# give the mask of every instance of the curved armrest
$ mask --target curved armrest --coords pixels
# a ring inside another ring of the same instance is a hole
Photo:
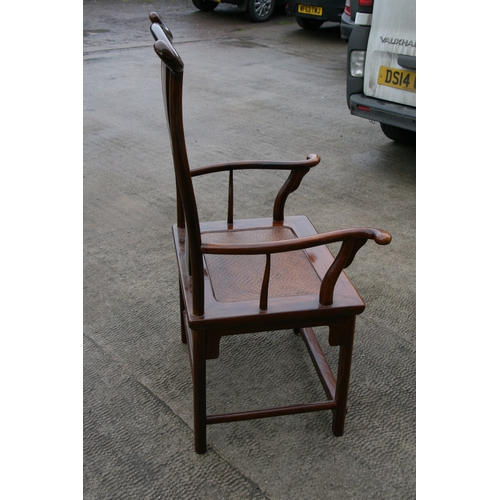
[[[273,221],[280,222],[284,220],[284,206],[289,195],[299,187],[302,179],[312,167],[316,166],[321,160],[319,156],[315,154],[310,154],[305,161],[283,162],[259,161],[243,161],[217,164],[196,168],[191,170],[191,176],[194,177],[210,173],[229,171],[228,214],[228,223],[233,223],[233,170],[240,170],[259,169],[264,170],[291,170],[291,173],[283,185],[275,199],[273,211]]]
[[[210,173],[234,170],[256,169],[271,170],[300,170],[309,169],[317,165],[321,160],[319,156],[315,154],[309,154],[306,160],[302,161],[285,162],[257,161],[242,161],[223,163],[200,167],[191,169],[191,176],[194,177]]]
[[[278,241],[249,244],[230,244],[202,243],[201,247],[202,253],[211,254],[244,255],[271,254],[297,250],[301,250],[327,244],[348,241],[373,239],[377,244],[384,245],[389,244],[392,238],[390,234],[383,230],[371,228],[352,228],[350,229],[338,230],[310,236]]]
[[[202,243],[201,247],[202,253],[209,254],[250,255],[265,254],[267,259],[261,295],[261,309],[267,309],[267,297],[270,272],[270,254],[279,253],[310,248],[331,243],[342,242],[340,250],[329,269],[324,275],[320,289],[319,300],[321,305],[327,306],[333,304],[333,293],[335,285],[343,269],[347,268],[352,262],[358,250],[370,239],[374,240],[378,245],[386,245],[390,243],[392,238],[386,231],[372,228],[354,228],[350,229],[340,230],[299,238],[279,241],[250,244],[224,244]]]

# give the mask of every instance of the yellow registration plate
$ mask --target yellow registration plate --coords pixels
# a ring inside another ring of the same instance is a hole
[[[416,72],[382,66],[379,68],[379,74],[377,83],[379,84],[412,92],[416,92]]]
[[[300,13],[318,16],[322,16],[322,11],[323,11],[322,7],[308,5],[298,4],[298,13]]]

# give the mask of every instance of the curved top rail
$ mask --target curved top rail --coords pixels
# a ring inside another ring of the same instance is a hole
[[[156,53],[167,67],[174,73],[182,73],[184,68],[184,64],[181,58],[169,40],[167,38],[163,39],[158,39],[154,45],[154,49]],[[158,27],[158,29],[162,29],[157,24],[153,24],[150,28]]]
[[[180,56],[174,47],[172,41],[174,37],[170,29],[164,22],[156,12],[151,12],[149,16],[152,23],[150,27],[150,30],[155,40],[154,48],[156,53],[170,70],[175,73],[183,72],[184,64]]]
[[[174,37],[173,34],[169,28],[164,22],[159,15],[155,12],[151,12],[149,15],[150,22],[154,24],[158,24],[162,29],[165,34],[172,43]]]

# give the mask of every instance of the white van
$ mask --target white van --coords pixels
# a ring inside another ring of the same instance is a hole
[[[395,141],[403,143],[415,143],[416,131],[416,0],[360,0],[362,4],[372,3],[372,15],[356,15],[356,24],[349,38],[347,70],[347,101],[351,114],[374,121],[380,122],[382,130],[386,136]]]

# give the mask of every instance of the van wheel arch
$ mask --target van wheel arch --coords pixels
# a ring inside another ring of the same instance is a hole
[[[214,10],[214,9],[218,7],[219,3],[211,0],[192,0],[193,5],[198,9],[201,11],[205,12],[209,12]]]
[[[401,144],[412,145],[416,145],[416,132],[384,123],[380,123],[381,128],[384,134],[390,139]]]

